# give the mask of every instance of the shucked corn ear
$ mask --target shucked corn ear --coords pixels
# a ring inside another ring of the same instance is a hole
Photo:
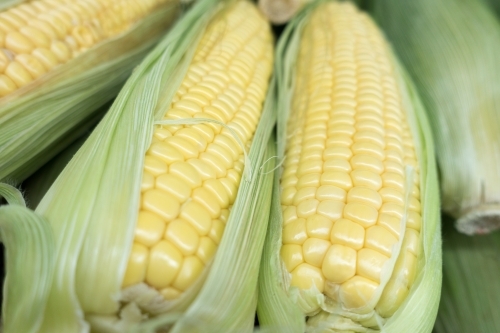
[[[35,0],[11,5],[0,10],[0,180],[7,180],[11,183],[19,183],[90,127],[88,122],[99,107],[114,97],[132,70],[165,32],[180,7],[177,0],[116,0],[112,1],[98,0]]]
[[[397,52],[413,77],[422,96],[435,138],[437,159],[440,170],[441,197],[443,210],[455,217],[458,230],[467,234],[484,233],[500,228],[500,63],[498,59],[500,40],[500,24],[498,20],[482,1],[424,0],[403,4],[399,1],[384,0],[373,2],[374,14],[392,42]]]
[[[497,279],[500,274],[500,261],[498,257],[500,250],[500,233],[496,232],[489,235],[481,235],[469,236],[460,233],[453,228],[451,219],[444,217],[443,234],[443,284],[441,301],[434,331],[436,333],[496,332],[500,332],[500,320],[497,309],[500,305],[500,286]]]
[[[145,156],[141,188],[140,206],[132,251],[123,282],[123,287],[136,286],[127,290],[132,295],[146,288],[159,293],[167,300],[180,298],[198,279],[211,260],[221,239],[243,175],[244,162],[244,150],[249,146],[260,117],[272,67],[272,41],[269,26],[250,3],[243,1],[234,5],[211,23],[199,43],[185,77],[163,119],[167,120],[207,118],[225,124],[213,123],[186,125],[159,126],[154,131],[153,140]]]
[[[269,232],[261,265],[258,313],[260,325],[264,327],[282,327],[288,332],[406,332],[409,326],[413,332],[430,332],[436,315],[441,283],[441,262],[438,191],[431,136],[423,111],[414,90],[401,69],[378,28],[366,14],[361,13],[350,3],[320,1],[308,6],[290,24],[278,46],[276,70],[278,75],[278,157],[284,157],[283,169],[276,175]]]
[[[35,215],[41,220],[36,227],[48,225],[55,238],[54,270],[39,278],[40,284],[49,279],[50,289],[27,290],[27,297],[36,292],[42,299],[41,318],[29,317],[34,328],[41,322],[39,332],[87,332],[90,328],[95,332],[155,331],[159,326],[170,325],[172,332],[245,332],[253,329],[256,304],[258,271],[270,210],[275,150],[271,134],[275,123],[274,102],[271,90],[267,94],[273,61],[273,42],[270,27],[254,5],[247,1],[224,1],[206,0],[197,3],[134,72],[103,120],[61,174],[38,206]],[[25,319],[3,316],[6,332],[19,332],[19,325],[26,325]],[[0,211],[0,220],[9,220],[13,214],[8,207]],[[16,305],[6,298],[5,310],[15,314]],[[142,319],[155,316],[155,320],[139,324]]]

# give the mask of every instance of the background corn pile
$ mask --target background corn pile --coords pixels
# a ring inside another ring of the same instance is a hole
[[[0,0],[0,272],[3,279],[0,332],[144,332],[443,333],[500,333],[500,82],[500,0],[77,0]]]

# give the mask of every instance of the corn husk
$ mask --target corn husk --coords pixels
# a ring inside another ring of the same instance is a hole
[[[396,333],[407,332],[410,326],[412,333],[431,332],[437,312],[441,285],[441,251],[438,183],[437,179],[432,138],[423,107],[409,78],[394,58],[395,65],[400,75],[399,79],[404,106],[416,145],[416,151],[420,164],[420,178],[422,201],[422,222],[421,239],[422,253],[418,263],[416,280],[407,297],[395,314],[384,322],[380,330],[366,328],[358,324],[354,328],[353,321],[345,320],[340,316],[336,324],[328,325],[329,328],[317,329],[306,326],[306,309],[310,301],[323,307],[324,313],[328,312],[323,295],[315,288],[299,293],[297,288],[289,286],[286,269],[280,258],[280,250],[282,243],[282,216],[279,181],[281,170],[277,170],[274,182],[270,224],[262,259],[259,281],[259,301],[257,310],[260,326],[265,329],[290,332],[373,332]],[[278,158],[282,159],[285,151],[286,135],[286,126],[294,90],[295,65],[300,45],[301,34],[312,10],[321,0],[306,7],[289,24],[278,43],[275,68],[278,86],[277,120]]]
[[[498,0],[486,0],[486,1],[491,8],[496,12],[498,18],[498,15],[500,15],[500,1]]]
[[[459,233],[451,227],[452,218],[443,218],[450,225],[444,225],[443,230],[443,285],[442,296],[435,328],[435,333],[466,333],[470,332],[487,333],[500,332],[500,319],[498,315],[498,309],[500,305],[500,285],[497,280],[500,273],[500,233],[496,232],[486,235],[470,237]]]
[[[68,146],[57,155],[44,165],[28,178],[20,185],[27,207],[34,210],[53,183],[68,163],[84,143],[92,132],[92,128],[85,132],[82,136]],[[103,109],[103,113],[98,113],[94,120],[96,125],[101,120],[105,110],[109,109],[110,105],[107,104]]]
[[[24,87],[5,97],[0,99],[0,181],[7,181],[14,184],[19,183],[73,141],[92,125],[92,119],[97,109],[114,98],[133,69],[158,41],[179,12],[180,7],[178,0],[171,0],[142,19],[123,33],[98,45],[61,65]]]
[[[17,5],[25,1],[26,0],[0,0],[0,10],[4,10],[16,5]]]
[[[500,64],[498,56],[500,41],[500,23],[480,0],[419,0],[404,4],[400,1],[383,0],[374,2],[374,15],[388,36],[415,81],[426,108],[435,139],[437,159],[440,170],[442,209],[457,219],[456,224],[458,230],[467,234],[486,233],[500,227]]]
[[[20,192],[10,185],[0,183],[0,197],[5,198],[9,205],[0,207],[0,239],[5,247],[5,259],[6,275],[3,288],[2,327],[2,332],[37,332],[42,320],[41,314],[45,308],[55,263],[55,245],[50,226],[46,220],[25,207],[25,202]]]
[[[46,305],[35,317],[24,316],[35,327],[42,320],[39,332],[125,332],[155,332],[169,327],[171,332],[250,332],[253,328],[257,296],[258,270],[268,222],[271,197],[275,150],[272,132],[275,122],[274,89],[270,89],[264,109],[245,162],[245,171],[220,244],[210,267],[201,279],[177,301],[165,304],[154,315],[143,312],[140,303],[150,296],[146,293],[142,299],[126,299],[121,287],[133,240],[138,211],[144,156],[150,144],[155,123],[162,118],[183,78],[194,52],[196,44],[209,21],[232,2],[219,0],[205,0],[197,3],[136,69],[118,96],[108,113],[60,175],[44,197],[33,215],[47,221],[53,234],[55,250],[53,273],[35,277],[40,280],[49,280],[50,290],[39,291]],[[20,332],[10,316],[3,316],[6,332]],[[0,207],[0,218],[12,224],[19,223],[18,217],[5,214]],[[21,272],[29,267],[21,257],[11,256]],[[14,301],[3,305],[7,311],[22,311]],[[38,242],[51,242],[48,238],[39,237]],[[28,287],[31,281],[16,282]],[[127,305],[120,307],[120,301],[126,301]]]

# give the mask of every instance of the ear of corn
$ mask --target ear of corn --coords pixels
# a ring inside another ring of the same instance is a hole
[[[225,331],[252,331],[256,306],[258,270],[270,209],[275,150],[271,134],[275,123],[273,89],[267,93],[272,67],[272,37],[269,25],[250,2],[209,0],[198,2],[133,73],[106,116],[61,174],[35,210],[48,221],[54,235],[56,247],[54,274],[40,332],[75,332],[91,330],[101,332],[146,331],[169,327],[171,332],[192,331],[214,332]],[[143,323],[144,317],[156,317]],[[266,95],[270,97],[263,107]]]
[[[472,0],[468,1],[426,0],[403,4],[398,1],[374,1],[374,14],[387,34],[404,63],[413,77],[423,98],[436,142],[437,161],[440,168],[442,205],[443,210],[457,218],[456,225],[460,231],[469,234],[489,232],[500,227],[500,112],[500,89],[498,84],[500,73],[497,45],[500,45],[500,23],[481,1]]]
[[[500,305],[500,286],[497,281],[500,273],[500,233],[496,232],[489,235],[469,236],[461,234],[452,228],[452,219],[448,217],[443,217],[443,285],[441,301],[434,331],[438,333],[481,332],[500,332],[500,320],[497,309]]]
[[[89,121],[97,109],[115,96],[133,68],[153,46],[172,21],[179,8],[177,0],[107,2],[90,0],[79,3],[71,2],[46,2],[38,0],[11,6],[0,12],[0,32],[2,47],[0,58],[0,180],[7,180],[11,183],[18,183],[33,172],[75,139],[74,133],[90,128]]]
[[[259,323],[264,327],[286,327],[291,332],[404,332],[411,326],[413,332],[430,332],[434,322],[440,293],[441,264],[438,189],[431,136],[422,107],[414,90],[378,29],[367,15],[359,13],[351,3],[319,2],[307,7],[291,22],[278,45],[276,70],[278,83],[278,157],[284,157],[283,169],[277,173],[275,181],[270,226],[261,266],[258,309]]]

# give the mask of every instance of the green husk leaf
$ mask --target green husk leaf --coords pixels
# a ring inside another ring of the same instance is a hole
[[[8,181],[16,184],[23,180],[75,139],[75,132],[84,131],[91,126],[96,110],[110,100],[117,94],[132,70],[157,42],[177,14],[180,7],[177,2],[173,2],[159,8],[125,32],[92,48],[66,63],[55,68],[30,84],[5,97],[0,99],[0,172],[0,181]]]
[[[58,176],[91,134],[91,128],[84,132],[81,137],[68,146],[57,155],[39,169],[22,183],[21,186],[28,208],[35,209],[45,194],[49,189]],[[102,118],[104,114],[109,108],[111,104],[106,104],[102,109],[101,107],[102,112],[97,112],[95,117],[92,119],[91,124],[96,125]]]
[[[394,333],[406,332],[409,326],[413,332],[422,333],[431,331],[436,317],[441,285],[441,252],[439,204],[439,195],[432,137],[423,107],[410,80],[395,58],[394,59],[403,98],[404,106],[416,145],[416,150],[420,165],[420,178],[422,201],[422,218],[423,224],[421,233],[422,251],[417,269],[418,275],[406,299],[394,315],[386,320],[381,330],[368,329],[357,326],[355,332],[375,332]],[[306,292],[296,300],[302,302],[301,308],[293,300],[292,289],[287,293],[287,278],[283,272],[280,255],[282,228],[282,218],[279,183],[281,169],[277,170],[275,177],[269,229],[262,258],[259,282],[259,301],[257,310],[260,326],[264,329],[283,329],[289,332],[306,332],[306,315],[301,310],[309,299],[303,296],[316,297],[313,292]],[[303,9],[289,24],[278,43],[275,69],[278,85],[277,109],[278,139],[278,159],[284,158],[286,138],[286,126],[294,90],[295,65],[300,44],[300,37],[311,12],[321,1],[317,1]],[[325,330],[331,332],[354,332],[348,329]],[[345,322],[345,327],[349,327],[349,323]]]
[[[395,0],[383,0],[373,2],[373,14],[388,36],[416,84],[427,112],[435,139],[437,158],[440,169],[442,209],[457,218],[456,225],[460,231],[469,234],[489,232],[500,227],[500,115],[498,111],[500,107],[500,63],[498,59],[500,40],[500,22],[481,0],[422,0],[405,3]]]
[[[8,204],[13,205],[19,205],[25,207],[26,207],[26,204],[23,196],[15,187],[8,184],[2,183],[0,183],[0,198],[3,198],[2,197],[6,200]]]
[[[488,235],[470,237],[459,233],[451,227],[453,219],[445,216],[443,230],[443,287],[442,296],[435,328],[435,333],[500,332],[500,319],[498,315],[498,309],[500,305],[500,285],[497,278],[500,274],[500,233],[496,232]]]
[[[21,332],[32,333],[37,332],[41,324],[54,270],[55,258],[55,245],[49,224],[43,218],[24,207],[21,193],[12,187],[0,183],[0,196],[4,196],[11,205],[0,206],[0,238],[5,247],[6,276],[4,284],[2,316],[3,332]]]
[[[7,9],[15,5],[17,5],[22,3],[26,1],[27,0],[0,0],[0,11]]]
[[[244,331],[252,331],[256,304],[258,267],[269,215],[270,195],[275,160],[269,157],[275,156],[270,140],[275,121],[275,103],[272,98],[267,102],[248,155],[251,164],[253,179],[243,177],[236,200],[226,225],[224,236],[212,263],[213,269],[205,270],[206,281],[202,281],[188,295],[168,308],[169,314],[151,319],[132,301],[122,308],[120,302],[125,297],[121,286],[133,240],[138,210],[145,152],[150,145],[155,124],[162,118],[193,57],[195,46],[210,20],[224,9],[231,1],[205,0],[197,3],[134,71],[107,114],[59,176],[37,207],[36,213],[48,221],[56,238],[55,271],[40,332],[86,332],[90,329],[95,332],[148,331],[177,321],[172,331],[188,330],[193,320],[203,324],[200,330],[216,332],[226,328]],[[269,96],[274,98],[274,90],[270,90]]]
[[[20,185],[24,191],[24,196],[30,209],[35,209],[45,194],[70,160],[87,139],[88,135],[85,135],[67,147],[28,178]]]

